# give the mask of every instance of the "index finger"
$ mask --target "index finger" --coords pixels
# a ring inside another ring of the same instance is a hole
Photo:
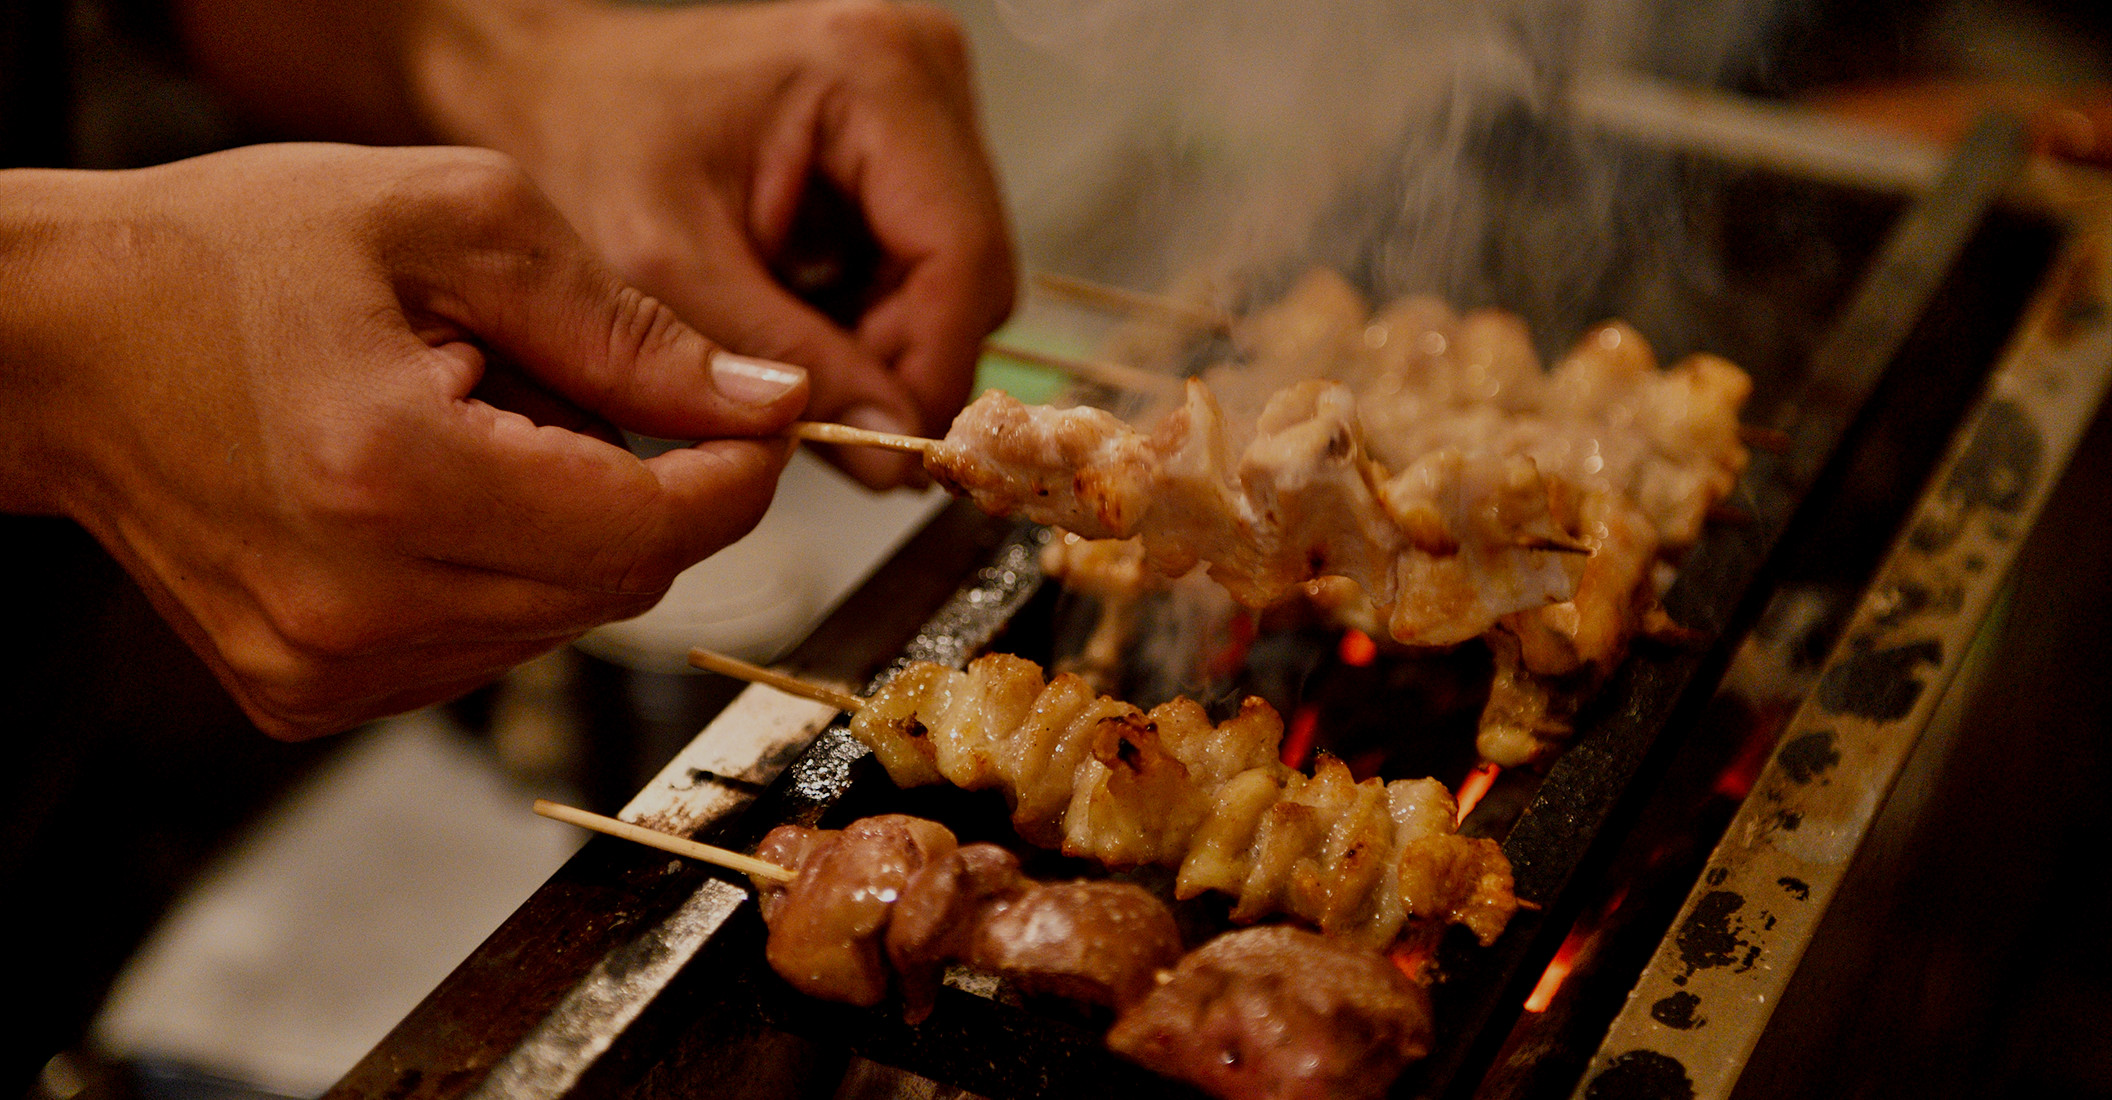
[[[981,340],[1010,313],[1017,293],[1014,257],[1001,193],[979,132],[964,45],[951,19],[933,9],[910,5],[897,9],[909,23],[911,49],[858,68],[845,77],[854,87],[846,108],[826,121],[820,167],[833,183],[855,199],[898,281],[859,321],[860,342],[890,365],[920,401],[926,433],[940,432],[967,397]]]

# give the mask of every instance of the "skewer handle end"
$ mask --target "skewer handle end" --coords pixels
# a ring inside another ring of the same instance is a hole
[[[709,863],[766,880],[784,883],[792,881],[798,874],[793,870],[737,852],[675,836],[567,805],[540,798],[533,803],[534,812],[542,816],[679,855]]]

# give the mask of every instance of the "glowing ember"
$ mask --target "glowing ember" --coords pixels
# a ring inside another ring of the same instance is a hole
[[[1487,793],[1501,771],[1501,767],[1493,763],[1484,762],[1473,769],[1462,782],[1456,796],[1457,814],[1455,825],[1464,821],[1478,803]]]
[[[1243,666],[1249,651],[1259,635],[1258,621],[1250,612],[1233,616],[1226,625],[1228,636],[1225,645],[1203,662],[1204,672],[1213,677],[1227,677]]]
[[[1316,736],[1319,715],[1317,707],[1307,704],[1299,707],[1293,714],[1281,746],[1280,759],[1286,766],[1303,769],[1313,749]]]
[[[1430,972],[1435,963],[1435,944],[1426,933],[1420,935],[1411,932],[1387,950],[1387,956],[1397,969],[1411,980],[1421,984],[1427,984],[1430,978]]]
[[[1769,713],[1758,714],[1748,725],[1737,753],[1716,778],[1712,787],[1714,794],[1741,801],[1751,790],[1774,748],[1777,736],[1790,717],[1788,708],[1776,707]]]
[[[1567,936],[1523,1005],[1525,1011],[1537,1013],[1545,1011],[1551,1004],[1557,992],[1572,970],[1587,934],[1582,928],[1576,928]]]
[[[1377,655],[1377,644],[1370,636],[1359,630],[1351,629],[1344,632],[1338,645],[1338,655],[1342,663],[1354,667],[1367,667],[1372,664]]]

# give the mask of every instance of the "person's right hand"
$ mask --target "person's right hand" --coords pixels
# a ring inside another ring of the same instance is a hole
[[[458,694],[598,624],[649,608],[681,570],[748,531],[766,506],[789,447],[777,434],[802,410],[808,387],[799,369],[725,355],[656,300],[626,286],[592,255],[509,159],[478,150],[263,146],[127,173],[0,172],[0,389],[15,420],[0,450],[0,505],[76,517],[120,559],[263,729],[282,738],[320,734]],[[611,426],[702,442],[643,462],[612,442]]]

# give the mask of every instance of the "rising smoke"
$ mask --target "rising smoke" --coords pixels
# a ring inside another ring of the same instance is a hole
[[[1561,90],[1572,73],[1627,66],[1690,82],[1718,82],[1751,65],[1781,4],[1756,0],[1346,0],[995,0],[1007,30],[1084,86],[1092,110],[1064,126],[1043,185],[1016,197],[1031,218],[1028,254],[1054,255],[1070,270],[1134,286],[1164,286],[1201,272],[1236,296],[1264,301],[1310,262],[1335,266],[1377,296],[1433,290],[1464,306],[1497,304],[1523,312],[1538,331],[1571,334],[1626,302],[1609,301],[1608,278],[1644,265],[1706,268],[1679,250],[1674,170],[1663,157],[1617,147],[1565,126],[1559,112]],[[1037,223],[1061,239],[1032,239]]]

